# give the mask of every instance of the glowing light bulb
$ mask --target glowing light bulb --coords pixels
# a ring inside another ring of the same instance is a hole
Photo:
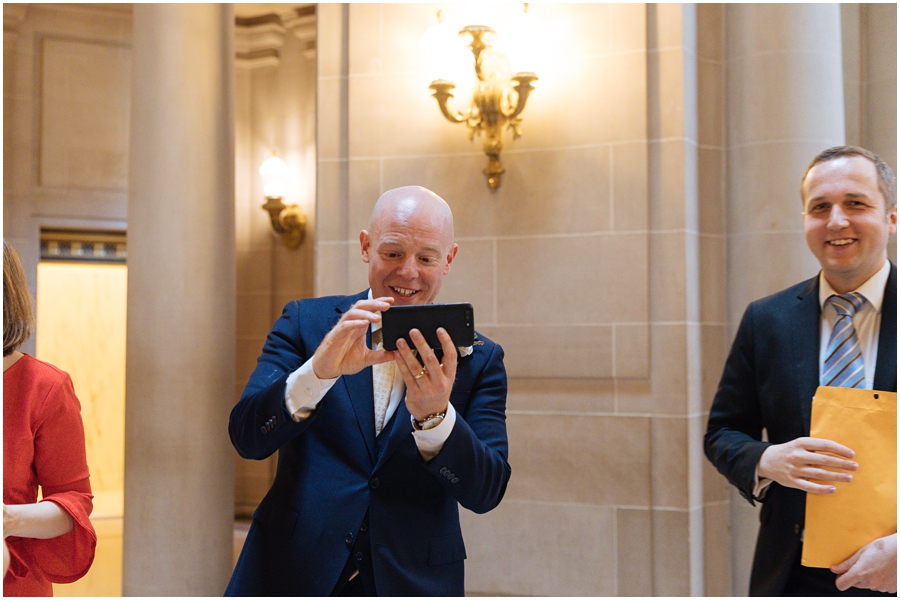
[[[547,45],[547,33],[541,21],[530,12],[526,10],[518,14],[507,22],[502,31],[498,31],[500,38],[498,46],[509,58],[512,73],[527,72],[532,72],[540,76],[542,71],[546,74],[547,70],[545,66]]]
[[[259,170],[260,176],[262,177],[264,185],[264,195],[267,197],[284,197],[286,189],[286,180],[288,173],[288,166],[284,161],[273,153],[273,155],[264,161]]]
[[[443,20],[439,10],[437,23],[427,29],[419,42],[419,53],[422,58],[426,78],[429,82],[443,79],[459,85],[461,81],[471,78],[474,61],[471,51],[466,46],[467,41],[459,33],[460,28]]]

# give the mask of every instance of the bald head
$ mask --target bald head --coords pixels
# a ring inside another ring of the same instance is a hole
[[[453,242],[453,214],[446,202],[432,191],[418,186],[407,186],[387,191],[378,199],[373,209],[368,229],[360,232],[362,258],[369,266],[369,282],[375,297],[393,296],[396,304],[420,304],[433,302],[440,288],[443,276],[448,273],[458,248]]]
[[[409,222],[414,221],[427,224],[443,233],[442,237],[448,246],[453,243],[453,217],[449,205],[439,196],[426,188],[419,186],[405,186],[387,191],[376,201],[369,223],[369,231],[373,233],[382,231],[394,221]]]

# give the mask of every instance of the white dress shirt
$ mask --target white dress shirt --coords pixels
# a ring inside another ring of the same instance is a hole
[[[865,389],[873,389],[884,293],[890,273],[890,262],[886,260],[882,268],[854,291],[860,293],[867,300],[852,318],[863,357],[865,372]],[[823,270],[819,276],[819,301],[821,310],[820,321],[820,340],[819,373],[821,374],[827,355],[827,351],[831,335],[837,315],[837,311],[832,304],[827,302],[828,298],[833,295],[838,295],[826,278]],[[765,478],[759,479],[757,466],[757,483],[754,489],[754,496],[760,498],[771,481]]]
[[[327,393],[338,379],[319,379],[313,370],[312,357],[287,378],[285,393],[285,406],[295,422],[299,422],[309,417]],[[456,418],[456,412],[452,404],[448,404],[445,418],[435,427],[425,430],[413,430],[414,440],[423,459],[428,461],[438,454],[452,431]],[[405,384],[400,370],[396,369],[389,403],[384,422],[388,422],[405,396]],[[372,323],[371,332],[377,331],[381,326],[381,322]],[[372,293],[369,289],[368,298],[372,300]],[[380,343],[374,349],[380,349]]]

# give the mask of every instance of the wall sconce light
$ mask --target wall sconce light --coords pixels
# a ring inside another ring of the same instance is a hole
[[[301,244],[305,236],[307,217],[297,204],[285,205],[283,199],[288,171],[288,165],[273,152],[272,156],[265,160],[258,171],[263,179],[266,203],[261,207],[269,213],[273,230],[282,237],[284,244],[290,249],[295,249]]]
[[[515,140],[522,135],[521,124],[523,111],[530,93],[534,88],[531,84],[539,78],[533,71],[521,70],[510,77],[510,58],[491,46],[499,37],[493,28],[482,25],[468,25],[457,31],[443,23],[442,12],[438,11],[438,24],[426,31],[420,46],[424,59],[436,73],[445,73],[454,69],[453,65],[447,64],[448,60],[459,59],[456,49],[460,46],[451,37],[468,36],[472,41],[467,45],[474,57],[474,70],[477,78],[468,111],[453,113],[448,106],[449,99],[455,96],[450,92],[457,86],[451,79],[440,77],[431,82],[430,87],[444,117],[452,123],[466,123],[470,142],[477,135],[484,134],[483,148],[489,163],[483,171],[492,192],[499,188],[504,170],[500,162],[502,143],[501,137],[504,127],[511,129]],[[522,40],[535,45],[539,40]],[[528,13],[526,3],[523,15]],[[519,37],[527,32],[518,31]]]

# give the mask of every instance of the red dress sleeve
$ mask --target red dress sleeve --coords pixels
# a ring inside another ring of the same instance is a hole
[[[70,378],[66,374],[50,391],[39,410],[34,437],[34,466],[43,496],[43,501],[53,501],[73,517],[74,529],[61,536],[49,539],[22,539],[22,545],[30,555],[30,566],[39,569],[49,582],[70,583],[85,575],[93,562],[96,544],[96,535],[89,519],[93,499],[86,460],[85,439],[79,404]]]

